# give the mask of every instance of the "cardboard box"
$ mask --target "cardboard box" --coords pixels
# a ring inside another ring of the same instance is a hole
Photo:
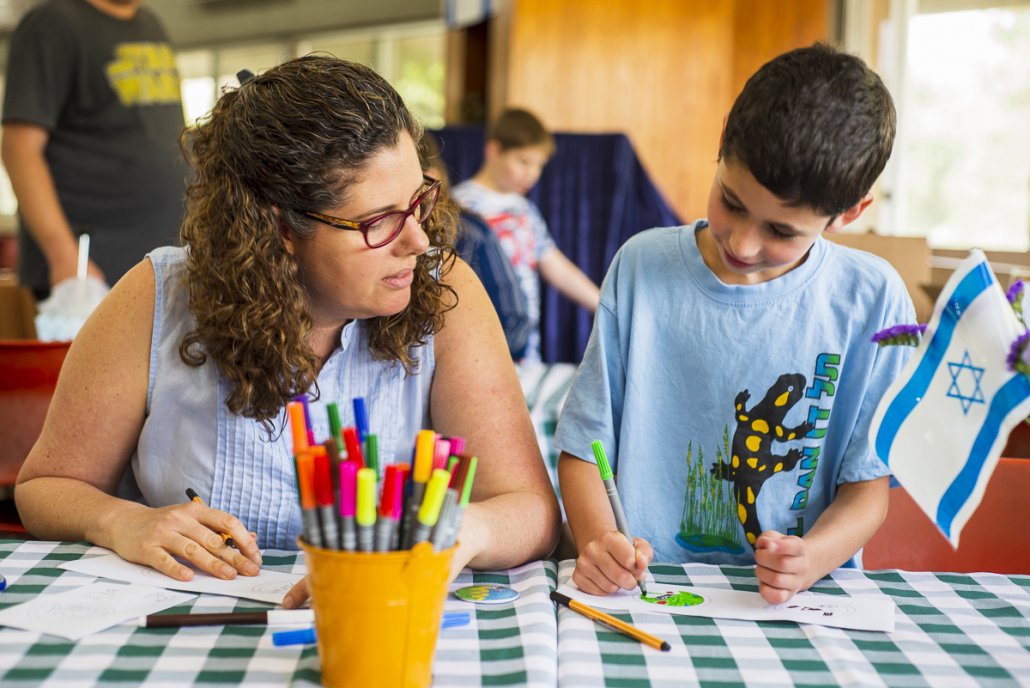
[[[873,233],[851,233],[842,232],[823,234],[826,238],[836,243],[868,252],[885,259],[895,268],[903,280],[914,305],[918,322],[927,322],[932,313],[934,301],[923,289],[923,285],[931,283],[931,251],[924,237],[885,236]]]
[[[37,310],[33,295],[26,287],[20,286],[11,278],[0,278],[0,339],[22,339],[35,340],[37,336],[34,322]]]

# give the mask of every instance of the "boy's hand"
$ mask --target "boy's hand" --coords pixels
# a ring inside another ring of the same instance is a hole
[[[788,536],[772,530],[761,533],[755,544],[756,576],[760,584],[759,593],[769,604],[780,604],[789,600],[799,591],[807,588],[810,564],[805,541],[798,536]]]
[[[619,531],[610,531],[590,542],[580,552],[573,575],[573,581],[579,589],[588,594],[603,595],[609,594],[621,589],[629,590],[638,586],[637,580],[645,575],[647,567],[653,556],[653,549],[647,541],[636,537],[632,546]]]

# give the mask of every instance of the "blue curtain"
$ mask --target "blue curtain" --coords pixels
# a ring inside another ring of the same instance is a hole
[[[626,239],[639,231],[653,227],[682,224],[656,188],[639,160],[628,138],[623,134],[583,134],[557,133],[555,137],[556,153],[545,168],[538,183],[527,196],[539,207],[560,250],[598,284],[602,281],[614,254]],[[577,362],[581,359],[592,325],[592,315],[564,297],[554,288],[542,282],[541,324],[543,360],[547,362]],[[484,131],[483,126],[454,126],[435,131],[453,185],[475,174],[482,162]]]

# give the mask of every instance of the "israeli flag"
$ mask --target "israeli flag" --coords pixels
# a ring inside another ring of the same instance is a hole
[[[983,252],[974,249],[949,279],[937,301],[931,320],[916,352],[883,397],[871,423],[870,437],[877,454],[924,512],[933,520],[955,549],[962,529],[981,501],[986,486],[1012,428],[1030,414],[1030,378],[1007,369],[1006,358],[1013,342],[1026,330],[1015,315]]]

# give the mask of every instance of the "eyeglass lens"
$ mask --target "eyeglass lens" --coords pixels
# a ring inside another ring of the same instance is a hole
[[[420,223],[426,220],[434,208],[438,196],[439,188],[437,187],[427,192],[418,200],[416,205],[407,212],[403,211],[398,211],[384,215],[375,222],[366,226],[366,238],[369,245],[375,247],[388,242],[401,232],[404,224],[409,214],[414,216],[415,220]]]

